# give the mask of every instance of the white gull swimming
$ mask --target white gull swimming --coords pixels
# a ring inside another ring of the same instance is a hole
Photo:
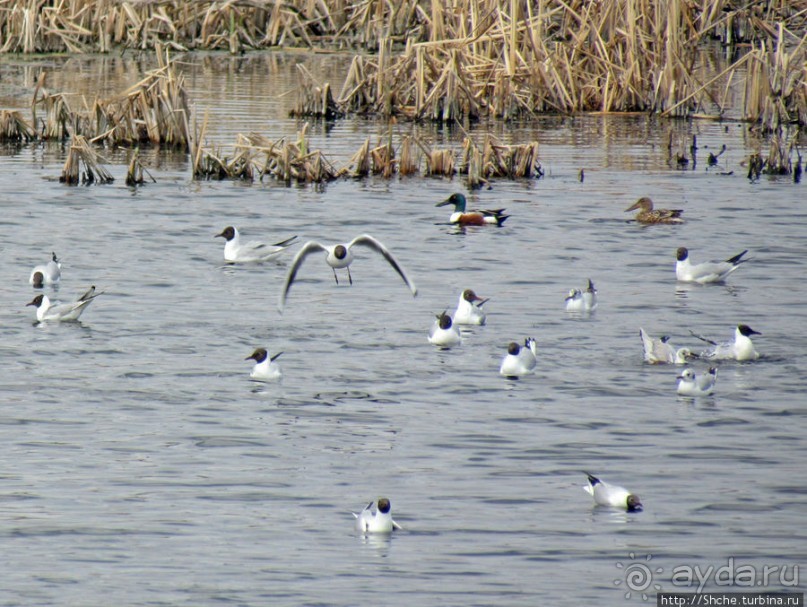
[[[356,528],[360,533],[367,534],[389,534],[396,530],[401,530],[401,526],[392,519],[390,499],[384,498],[379,498],[375,503],[371,502],[359,513],[352,513],[356,520]],[[377,508],[373,511],[374,504]]]
[[[267,261],[275,258],[282,254],[293,242],[297,237],[293,236],[277,243],[271,244],[256,241],[242,242],[238,229],[232,226],[227,226],[223,231],[214,237],[225,237],[224,258],[229,263],[243,263]]]
[[[41,294],[37,295],[33,300],[26,305],[36,307],[36,317],[38,322],[61,321],[76,321],[93,300],[103,292],[96,293],[96,287],[94,285],[74,302],[69,303],[51,302],[47,295]]]
[[[715,388],[717,373],[717,369],[713,367],[706,372],[702,373],[697,373],[690,368],[685,369],[678,378],[677,393],[683,396],[704,396],[712,394]]]
[[[623,509],[629,512],[635,512],[643,510],[643,506],[638,496],[632,493],[623,487],[607,483],[588,473],[585,473],[589,483],[582,488],[591,495],[597,505]]]
[[[45,285],[52,285],[60,282],[61,272],[61,264],[54,251],[51,259],[48,263],[38,265],[34,267],[29,278],[29,284],[31,284],[36,288],[41,288]]]
[[[678,247],[676,254],[676,277],[678,281],[702,284],[719,282],[723,281],[743,263],[747,260],[741,258],[747,253],[747,249],[724,261],[710,261],[692,265],[687,247]]]

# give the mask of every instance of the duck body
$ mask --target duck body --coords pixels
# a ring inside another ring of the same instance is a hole
[[[684,219],[680,216],[684,213],[682,209],[655,209],[653,202],[649,197],[642,197],[635,203],[626,209],[625,212],[639,210],[634,217],[636,222],[647,225],[652,224],[679,224],[684,222]]]
[[[436,204],[437,207],[452,205],[454,206],[454,210],[449,218],[449,222],[453,224],[477,226],[493,225],[494,226],[501,226],[509,216],[504,214],[505,209],[467,210],[467,202],[465,196],[460,193],[455,193],[445,200]]]

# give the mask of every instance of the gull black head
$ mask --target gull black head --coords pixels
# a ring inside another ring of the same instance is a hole
[[[261,363],[266,360],[267,356],[268,356],[267,351],[263,348],[257,348],[252,354],[244,359],[247,360],[254,359],[257,363]]]
[[[334,255],[336,258],[341,260],[345,258],[347,254],[347,249],[344,245],[340,244],[335,246],[334,251]]]
[[[747,325],[742,324],[737,327],[739,332],[746,337],[751,337],[749,336],[755,334],[757,335],[761,335],[761,333],[754,330]]]
[[[44,276],[42,272],[37,271],[33,274],[32,279],[32,283],[34,288],[42,288],[44,285]]]
[[[508,354],[513,355],[518,355],[520,351],[521,347],[517,342],[510,342],[508,346]]]
[[[440,207],[448,205],[454,205],[456,211],[464,212],[466,205],[466,199],[464,195],[460,193],[453,193],[450,197],[443,201],[436,204],[435,206]]]
[[[445,330],[451,328],[452,324],[452,320],[450,316],[444,311],[438,316],[437,316],[439,328]]]
[[[389,499],[385,498],[379,498],[377,502],[377,510],[383,514],[386,514],[390,512],[391,506]]]
[[[52,260],[54,263],[58,263],[59,261],[57,257],[55,252],[52,252]]]
[[[587,292],[594,293],[596,293],[596,289],[591,279],[588,279],[588,283]]]
[[[232,226],[227,226],[223,231],[214,237],[221,237],[225,238],[225,240],[229,242],[231,240],[235,237],[235,228]]]
[[[43,294],[39,294],[30,302],[25,306],[34,306],[38,308],[42,305],[44,299],[44,295]]]
[[[676,257],[677,261],[683,261],[687,259],[688,257],[688,249],[685,247],[679,247],[676,253]]]
[[[643,506],[638,496],[633,494],[629,494],[626,500],[627,512],[639,512],[643,510]]]

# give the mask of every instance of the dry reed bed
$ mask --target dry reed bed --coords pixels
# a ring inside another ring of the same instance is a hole
[[[458,0],[447,7],[442,3],[423,0],[404,0],[397,2],[326,0],[238,0],[186,2],[175,0],[55,0],[0,0],[0,53],[69,52],[108,52],[119,46],[142,50],[164,45],[179,49],[225,50],[234,53],[279,45],[380,48],[383,40],[433,42],[450,38],[461,39],[479,34],[480,28],[498,21],[512,31],[507,51],[511,64],[518,52],[518,29],[522,29],[539,46],[547,36],[563,44],[567,38],[580,38],[579,24],[588,20],[597,26],[586,33],[593,49],[598,44],[610,46],[620,28],[630,37],[652,33],[669,9],[682,40],[690,43],[706,36],[719,39],[729,45],[771,37],[777,22],[796,32],[807,27],[804,1],[772,0],[762,3],[743,0],[700,0],[686,3],[679,0],[619,0],[615,2],[590,2],[586,0]]]
[[[760,37],[754,48],[722,72],[701,81],[694,74],[698,43],[730,25],[723,12],[708,12],[682,0],[661,3],[648,0],[618,0],[614,2],[538,2],[537,6],[486,0],[473,4],[468,14],[452,12],[453,19],[434,8],[429,30],[440,36],[419,43],[408,37],[405,48],[396,54],[391,36],[381,40],[376,57],[355,56],[335,105],[316,99],[329,86],[306,82],[299,97],[296,115],[359,113],[387,116],[393,115],[444,122],[492,117],[506,119],[544,112],[571,113],[585,111],[613,112],[652,111],[671,116],[705,114],[717,117],[724,114],[728,89],[734,79],[745,76],[744,119],[760,122],[767,131],[789,123],[807,124],[807,35],[804,28],[807,7],[791,19],[800,29],[791,31],[783,21],[766,22],[746,8],[745,22]],[[721,96],[712,93],[716,81],[726,88]],[[774,17],[794,9],[783,2]]]
[[[175,70],[166,53],[158,52],[159,67],[147,74],[142,80],[120,95],[108,100],[97,99],[90,104],[81,99],[82,107],[75,109],[71,108],[69,96],[63,93],[50,93],[45,86],[46,72],[42,73],[35,88],[32,105],[32,124],[29,128],[37,131],[42,140],[62,140],[71,136],[82,135],[92,142],[131,146],[145,143],[187,150],[189,146],[189,102],[182,74]]]

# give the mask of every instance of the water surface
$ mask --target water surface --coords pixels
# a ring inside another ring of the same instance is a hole
[[[803,282],[806,250],[804,188],[784,177],[749,183],[741,163],[757,144],[738,123],[667,123],[641,118],[582,117],[476,127],[517,143],[538,139],[545,179],[496,182],[470,194],[459,179],[342,180],[323,187],[286,187],[277,183],[192,182],[184,156],[148,154],[157,183],[134,189],[124,186],[126,150],[108,150],[116,183],[106,187],[64,187],[56,181],[65,158],[59,145],[3,147],[1,166],[0,363],[1,604],[238,605],[449,605],[623,604],[628,565],[652,556],[653,583],[672,591],[671,571],[682,566],[807,564],[804,475],[806,429]],[[300,125],[286,117],[296,72],[293,60],[251,62],[190,56],[185,59],[196,108],[219,112],[210,137],[225,144],[253,129],[271,138],[293,137]],[[362,251],[352,268],[353,285],[335,284],[331,270],[317,257],[305,263],[282,316],[275,307],[288,262],[227,267],[216,233],[234,224],[249,238],[345,241],[365,231],[382,240],[403,263],[421,290],[416,300],[382,258]],[[676,368],[643,365],[638,327],[699,350],[690,331],[726,340],[739,322],[758,329],[759,362],[720,364],[716,395],[696,401],[675,396]],[[35,326],[27,274],[53,251],[64,261],[58,297],[69,300],[92,284],[105,291],[76,325]],[[461,349],[437,351],[425,339],[435,313],[453,309],[460,291],[468,286],[487,298],[488,325],[468,330]],[[750,259],[724,285],[686,287],[674,281],[674,251],[687,245],[695,261],[728,257],[748,248]],[[359,119],[313,126],[312,146],[345,163],[368,136],[376,140],[387,127]],[[506,207],[511,216],[503,228],[456,230],[436,202],[464,190],[475,207]],[[635,515],[596,509],[583,491],[584,470],[629,487],[643,498],[645,512]],[[350,513],[385,495],[404,531],[391,538],[357,538]],[[496,371],[509,341],[535,337],[541,351],[536,375],[518,381],[502,379]],[[661,206],[685,209],[685,225],[644,227],[629,222],[623,209],[644,194]],[[133,83],[132,64],[91,57],[80,62],[88,81],[114,93]],[[286,376],[277,384],[250,383],[247,357],[257,345],[278,353]],[[670,127],[683,137],[698,136],[701,164],[682,172],[669,165],[666,144]],[[5,104],[25,109],[33,66],[1,65]],[[590,277],[600,292],[600,308],[588,318],[564,313],[563,296]],[[441,145],[460,146],[462,132],[423,127],[422,135]],[[705,155],[725,143],[724,176],[705,170]],[[325,73],[333,69],[328,56],[318,64]]]

